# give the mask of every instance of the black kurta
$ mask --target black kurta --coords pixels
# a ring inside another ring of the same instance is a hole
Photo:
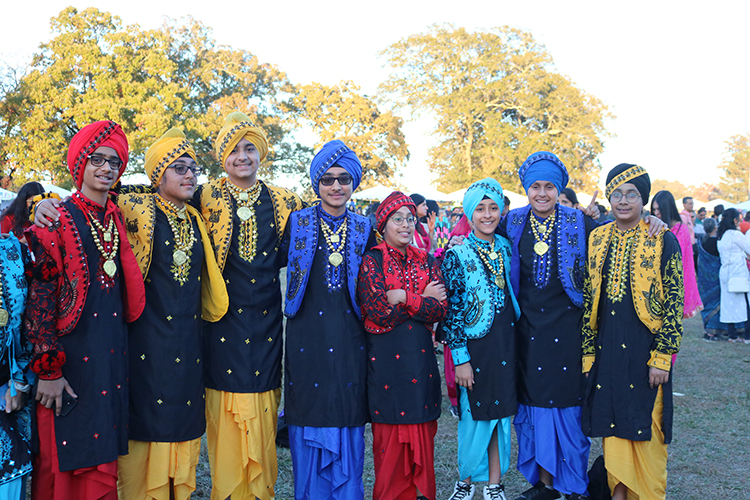
[[[282,332],[282,316],[279,271],[285,264],[283,256],[279,252],[279,239],[276,232],[273,204],[266,186],[262,185],[260,196],[255,205],[255,213],[257,228],[257,244],[255,259],[249,263],[240,257],[238,240],[241,222],[236,213],[236,202],[232,199],[233,231],[223,274],[229,298],[229,308],[222,320],[204,325],[204,355],[206,359],[206,387],[227,392],[242,393],[260,393],[275,389],[281,386]]]
[[[191,217],[196,238],[190,258],[191,264],[187,281],[181,286],[172,273],[174,237],[166,216],[158,207],[156,212],[152,258],[145,284],[146,306],[140,318],[129,325],[130,367],[130,413],[129,436],[132,440],[159,442],[180,442],[199,438],[205,431],[205,408],[203,378],[201,299],[201,272],[204,253],[198,223]]]
[[[79,321],[70,333],[59,338],[66,355],[66,361],[62,369],[63,375],[78,396],[76,406],[65,416],[55,417],[55,430],[60,470],[65,471],[94,466],[114,461],[120,455],[128,454],[128,384],[127,327],[124,315],[120,258],[116,258],[117,269],[113,287],[106,290],[96,276],[99,269],[101,255],[94,242],[85,216],[73,202],[64,202],[76,225],[87,260],[90,277],[90,282],[85,303]],[[96,213],[91,216],[102,216],[103,212]]]
[[[342,287],[334,291],[327,286],[326,275],[327,255],[323,233],[319,229],[318,242],[304,298],[296,315],[287,320],[286,334],[285,379],[285,419],[289,425],[320,427],[353,427],[365,425],[367,418],[366,379],[367,356],[365,332],[360,321],[352,307],[346,276],[346,260],[341,264],[343,281]]]
[[[517,327],[518,351],[518,402],[528,406],[561,408],[581,405],[585,381],[582,373],[581,352],[581,338],[583,311],[572,302],[563,287],[558,275],[557,248],[557,231],[553,230],[549,238],[549,249],[552,253],[549,260],[549,281],[542,290],[536,286],[534,279],[534,238],[529,220],[524,228],[519,245],[521,267],[520,276],[519,304],[522,314]],[[529,218],[535,216],[530,213]]]
[[[631,293],[630,272],[623,273],[624,291],[621,301],[612,301],[606,292],[612,255],[609,251],[602,272],[602,287],[598,317],[598,331],[595,341],[596,360],[589,374],[586,391],[586,400],[583,406],[582,427],[586,436],[599,437],[613,436],[634,441],[646,441],[651,439],[652,414],[658,389],[649,387],[649,374],[650,368],[647,364],[651,356],[651,351],[657,350],[657,337],[641,322],[635,310]],[[671,441],[673,408],[672,393],[672,372],[668,381],[663,387],[663,414],[662,429],[667,444]],[[667,261],[671,258],[681,258],[679,246],[675,237],[668,231],[664,237],[661,270],[667,269]]]

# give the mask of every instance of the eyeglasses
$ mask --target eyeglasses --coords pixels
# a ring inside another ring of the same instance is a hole
[[[632,191],[624,195],[619,191],[615,191],[610,195],[611,200],[615,202],[619,202],[624,197],[628,203],[634,203],[640,198],[640,194]]]
[[[186,174],[189,169],[194,176],[198,176],[202,174],[202,170],[197,164],[189,165],[185,163],[179,162],[175,162],[166,168],[173,168],[176,174],[182,176]]]
[[[413,216],[409,216],[405,217],[401,215],[395,215],[389,218],[391,221],[398,226],[402,226],[406,222],[410,226],[414,226],[416,222],[416,218]]]
[[[108,159],[104,157],[96,155],[90,155],[86,157],[90,160],[90,161],[93,166],[98,168],[104,166],[105,162],[109,164],[110,169],[113,171],[119,171],[123,164],[122,160],[116,159]]]
[[[336,180],[342,186],[348,185],[352,183],[353,179],[350,175],[343,175],[339,177],[329,176],[320,177],[320,183],[325,186],[332,186]]]

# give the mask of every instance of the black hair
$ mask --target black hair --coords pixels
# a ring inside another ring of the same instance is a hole
[[[722,204],[717,204],[714,208],[714,214],[715,216],[719,216],[723,214],[724,212],[724,205]]]
[[[508,196],[503,195],[504,200],[505,204],[506,207],[510,208],[510,198],[506,197]]]
[[[654,203],[657,203],[661,220],[671,228],[676,223],[681,223],[681,218],[679,212],[677,209],[675,200],[671,192],[664,190],[657,192],[652,199],[650,208],[651,213],[654,214]]]
[[[426,202],[428,207],[427,216],[429,216],[433,211],[436,215],[440,210],[439,206],[435,200],[427,200]]]
[[[694,199],[691,197],[683,197],[682,201],[683,205],[688,201]]]
[[[16,197],[2,214],[0,221],[9,215],[13,217],[13,223],[12,232],[19,238],[23,235],[24,227],[29,220],[29,212],[26,202],[28,198],[44,193],[45,191],[42,185],[38,182],[31,182],[24,184],[18,192]]]
[[[705,213],[707,211],[705,207],[701,207],[697,212],[698,214],[703,213]]]
[[[723,217],[719,225],[718,234],[718,239],[721,239],[725,232],[729,230],[736,230],[735,219],[740,217],[739,211],[733,208],[730,208],[723,212]]]
[[[566,198],[570,201],[573,206],[579,204],[575,191],[570,188],[565,187],[560,193],[561,195],[565,195]]]

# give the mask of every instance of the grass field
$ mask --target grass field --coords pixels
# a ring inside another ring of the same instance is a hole
[[[668,498],[678,500],[750,499],[749,475],[750,464],[750,345],[737,345],[726,342],[705,343],[702,339],[702,323],[698,317],[684,321],[685,333],[681,350],[674,370],[675,414],[673,443],[669,446],[668,481]],[[439,500],[447,499],[457,478],[456,453],[456,437],[457,421],[448,413],[449,403],[445,396],[436,441],[435,465]],[[280,500],[293,499],[292,467],[289,449],[278,448],[279,475],[276,487],[276,498]],[[514,432],[510,471],[503,478],[509,500],[530,486],[515,469],[516,449]],[[208,462],[204,450],[198,472],[198,486],[193,499],[206,499],[210,498],[210,483]],[[365,470],[364,477],[366,498],[370,498],[374,480],[370,432],[368,425]],[[601,440],[595,439],[591,451],[591,462],[601,453]],[[482,498],[479,491],[474,498]]]

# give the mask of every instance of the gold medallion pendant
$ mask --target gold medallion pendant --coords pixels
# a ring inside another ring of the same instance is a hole
[[[248,198],[248,193],[243,191],[244,192],[240,192],[239,197],[240,200],[243,201],[247,201],[249,197]]]
[[[103,233],[103,238],[105,242],[111,242],[112,240],[112,236],[111,232],[107,231]]]
[[[534,249],[535,253],[540,256],[545,254],[548,251],[549,247],[547,243],[540,241],[536,243],[535,242]]]
[[[338,234],[334,234],[330,236],[330,242],[333,243],[339,243],[340,239],[339,235]]]
[[[237,215],[242,221],[246,221],[251,218],[252,214],[252,212],[250,208],[243,206],[244,207],[240,207],[237,211]]]
[[[107,259],[103,265],[103,269],[107,275],[111,278],[114,276],[117,270],[117,267],[113,259]]]
[[[0,327],[4,327],[8,324],[9,315],[8,311],[3,308],[0,308]]]
[[[494,251],[492,251],[491,253],[490,251],[489,258],[492,260],[496,260],[498,258],[498,254]]]
[[[185,252],[181,250],[177,250],[173,252],[173,261],[175,265],[180,266],[181,266],[187,262],[187,256]]]
[[[505,287],[505,280],[503,276],[501,274],[500,276],[496,276],[495,281],[495,283],[499,288],[504,289]]]
[[[336,267],[338,267],[343,261],[344,260],[342,255],[338,252],[332,252],[328,259],[331,264]]]

